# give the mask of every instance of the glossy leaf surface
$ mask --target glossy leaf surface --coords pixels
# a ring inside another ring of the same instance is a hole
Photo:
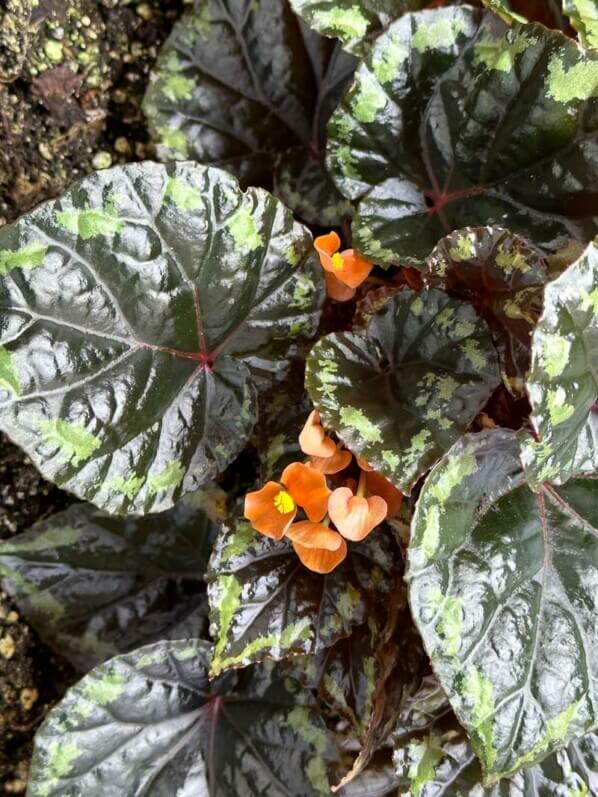
[[[598,4],[593,0],[563,0],[563,9],[565,13],[569,17],[571,24],[578,32],[580,40],[586,47],[598,48]]]
[[[367,617],[369,594],[384,595],[390,591],[389,573],[393,570],[394,542],[382,531],[373,532],[364,542],[350,546],[347,559],[328,575],[314,574],[302,565],[288,539],[274,541],[253,530],[247,521],[237,520],[234,524],[225,526],[217,540],[207,575],[210,608],[211,630],[215,643],[212,671],[216,673],[268,658],[280,659],[293,654],[317,653],[350,633],[353,627],[364,622]]]
[[[310,234],[270,195],[256,188],[242,194],[234,178],[222,171],[191,164],[160,165],[147,162],[101,171],[74,185],[61,199],[45,204],[0,231],[0,427],[28,453],[47,479],[113,513],[140,513],[168,508],[180,494],[193,490],[227,466],[242,448],[255,422],[255,392],[250,371],[274,344],[315,331],[324,294],[320,267],[311,256]]]
[[[305,21],[309,26],[324,36],[338,37],[347,50],[361,56],[365,54],[374,39],[393,22],[406,12],[419,10],[426,5],[426,0],[361,0],[357,3],[353,0],[290,0],[292,7]]]
[[[108,792],[129,797],[228,797],[257,794],[267,797],[315,797],[328,792],[325,758],[333,752],[324,725],[307,702],[296,693],[298,685],[277,675],[270,667],[246,672],[239,680],[228,677],[210,683],[207,676],[211,646],[201,641],[160,642],[108,661],[83,678],[50,713],[37,735],[28,791],[28,797],[104,797]]]
[[[598,167],[595,144],[598,133],[598,52],[581,50],[573,40],[541,26],[515,24],[510,28],[495,14],[465,7],[451,7],[405,15],[389,27],[376,41],[356,73],[355,81],[329,123],[328,163],[341,192],[359,203],[353,226],[353,244],[360,253],[380,264],[422,264],[439,239],[456,228],[498,223],[552,252],[570,238],[586,241],[598,232],[595,178]]]
[[[282,200],[304,219],[323,224],[335,223],[352,210],[336,189],[323,164],[326,123],[352,78],[356,60],[341,49],[339,43],[318,36],[299,21],[286,0],[268,0],[258,3],[247,0],[200,0],[174,27],[161,52],[153,79],[143,104],[161,161],[193,159],[202,163],[222,166],[237,175],[243,185],[278,186]]]
[[[43,639],[80,669],[87,670],[110,657],[157,640],[200,637],[207,629],[207,602],[202,577],[205,572],[216,532],[216,525],[189,500],[164,513],[144,517],[116,518],[101,512],[90,505],[76,504],[40,523],[27,532],[0,544],[0,575],[21,611]]]
[[[421,292],[405,291],[390,299],[381,312],[374,316],[364,334],[350,332],[327,335],[313,347],[307,362],[306,387],[326,426],[334,430],[348,447],[385,476],[404,492],[409,492],[414,483],[452,444],[465,430],[500,381],[497,358],[486,323],[478,317],[471,305],[451,298],[439,289]]]
[[[543,287],[548,278],[546,264],[542,254],[523,239],[497,227],[478,227],[456,231],[441,240],[430,255],[423,270],[423,278],[426,284],[443,288],[453,295],[468,299],[488,323],[500,356],[504,382],[511,391],[521,394],[531,366],[531,336],[542,310]]]
[[[533,337],[533,369],[529,379],[528,390],[532,405],[532,420],[540,439],[539,443],[528,446],[527,462],[531,480],[564,481],[586,462],[598,456],[594,445],[596,417],[588,420],[588,414],[598,398],[598,243],[592,243],[578,260],[546,287],[544,311]]]
[[[577,478],[560,487],[544,483],[535,494],[526,483],[516,434],[499,429],[463,438],[434,469],[425,483],[416,509],[409,552],[410,602],[415,620],[436,673],[461,723],[467,728],[489,784],[539,760],[595,726],[598,709],[598,638],[595,621],[598,604],[598,480]]]

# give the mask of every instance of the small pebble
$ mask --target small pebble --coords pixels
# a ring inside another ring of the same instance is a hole
[[[20,693],[20,701],[22,706],[24,710],[29,711],[37,701],[39,697],[38,689],[32,688],[23,688]]]
[[[147,21],[152,18],[153,14],[152,10],[149,4],[145,3],[141,3],[136,9],[137,15],[141,17],[143,20]]]
[[[16,649],[14,639],[9,635],[8,635],[1,639],[0,640],[0,655],[5,658],[8,659],[12,658],[14,654]]]
[[[98,170],[105,169],[111,166],[112,162],[112,157],[110,153],[106,151],[100,151],[93,156],[92,161],[92,165],[94,169]]]
[[[121,136],[115,140],[114,145],[115,150],[120,154],[125,155],[129,154],[131,150],[129,143],[125,137]]]

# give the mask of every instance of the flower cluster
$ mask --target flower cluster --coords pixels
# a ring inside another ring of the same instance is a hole
[[[313,572],[329,573],[343,561],[347,554],[347,540],[358,542],[366,538],[383,520],[398,513],[403,495],[389,482],[357,457],[356,462],[359,473],[358,480],[350,477],[354,456],[327,435],[321,424],[318,412],[313,410],[299,436],[300,449],[310,458],[305,462],[293,462],[286,467],[279,482],[270,481],[259,490],[247,494],[245,500],[245,515],[255,529],[268,537],[279,540],[286,536],[290,540],[301,562]]]
[[[319,255],[321,264],[324,270],[328,296],[337,301],[348,301],[355,295],[356,289],[369,275],[373,267],[373,263],[365,259],[351,249],[340,251],[340,238],[336,232],[332,231],[316,238],[314,242],[315,248]]]

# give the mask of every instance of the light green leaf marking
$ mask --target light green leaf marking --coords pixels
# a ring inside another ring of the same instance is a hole
[[[219,597],[216,609],[219,616],[219,633],[214,650],[212,667],[214,668],[215,664],[220,657],[226,645],[229,631],[231,627],[234,616],[240,604],[240,598],[242,591],[242,586],[233,575],[224,575],[219,577],[218,581]]]
[[[362,597],[360,592],[353,584],[349,583],[347,589],[339,598],[337,602],[337,608],[339,613],[345,621],[350,621],[355,615],[356,610],[360,604]]]
[[[181,73],[173,72],[166,75],[161,82],[161,92],[164,97],[174,102],[178,100],[186,100],[191,98],[195,87],[194,81]]]
[[[592,309],[593,313],[598,315],[598,288],[596,288],[589,293],[583,289],[580,294],[581,300],[581,305],[583,310],[586,311]]]
[[[421,25],[412,37],[412,47],[422,53],[428,50],[435,49],[448,49],[452,47],[456,44],[458,34],[464,31],[464,26],[462,22],[458,20],[450,21],[446,19],[439,19],[428,25]]]
[[[286,722],[305,742],[314,747],[317,753],[321,755],[327,750],[327,739],[326,732],[312,721],[312,716],[309,709],[303,706],[295,706],[289,713]]]
[[[17,250],[8,250],[0,251],[0,275],[4,275],[16,268],[30,270],[42,265],[49,247],[34,243],[25,246]]]
[[[0,562],[0,575],[12,582],[21,595],[26,595],[30,603],[38,612],[56,620],[63,616],[65,612],[65,607],[48,592],[44,591],[40,592],[36,586],[26,579],[19,573]],[[7,550],[5,543],[0,549],[0,553],[10,553],[10,549]]]
[[[263,245],[263,238],[262,234],[258,232],[253,214],[250,208],[242,203],[235,212],[229,219],[226,225],[234,241],[235,245],[240,251],[245,252],[254,251]]]
[[[323,677],[323,685],[326,691],[335,702],[339,706],[346,712],[355,715],[347,703],[344,693],[338,683],[326,672]]]
[[[248,522],[240,522],[231,536],[222,552],[221,559],[221,563],[224,564],[234,557],[240,555],[250,548],[254,541],[256,533]]]
[[[580,34],[580,39],[585,46],[594,48],[598,48],[598,5],[595,0],[563,0],[563,11],[570,17],[572,24]]]
[[[450,376],[439,378],[437,385],[439,396],[442,400],[450,400],[454,394],[458,387],[458,384],[454,378]]]
[[[329,10],[319,10],[314,13],[312,19],[313,26],[317,29],[323,29],[335,32],[342,38],[347,39],[362,39],[367,33],[369,24],[367,19],[362,13],[358,6],[355,5],[349,8],[333,8]]]
[[[176,655],[177,660],[184,662],[189,660],[197,656],[197,649],[192,645],[190,645],[179,651]]]
[[[508,252],[505,249],[503,244],[499,249],[496,256],[495,261],[498,267],[502,269],[505,273],[509,275],[515,270],[524,273],[528,272],[531,267],[527,262],[524,256],[521,252]]]
[[[452,337],[454,337],[458,339],[463,338],[467,338],[475,332],[476,326],[472,321],[462,320],[457,322],[454,328]]]
[[[507,38],[496,40],[482,40],[474,46],[474,62],[475,66],[483,65],[489,69],[506,73],[513,71],[516,57],[520,55],[530,47],[536,44],[538,40],[536,37],[529,37],[521,34],[509,42]]]
[[[486,361],[484,356],[480,350],[478,341],[470,338],[462,343],[460,347],[464,355],[475,368],[480,370],[484,368],[486,364]]]
[[[144,477],[139,477],[131,476],[125,479],[123,476],[116,476],[108,482],[106,482],[103,486],[106,491],[110,493],[119,493],[124,495],[131,501],[137,494],[143,485],[145,480]]]
[[[430,734],[420,741],[410,742],[408,750],[409,758],[412,762],[407,774],[410,781],[409,794],[413,797],[419,797],[426,785],[434,779],[437,765],[442,761],[445,755],[440,738],[437,734]]]
[[[162,126],[157,129],[161,145],[168,149],[177,159],[184,159],[188,157],[188,142],[184,131],[180,129],[167,126]]]
[[[454,596],[444,595],[438,589],[430,590],[429,600],[431,605],[437,610],[439,617],[435,629],[439,636],[444,641],[443,655],[451,657],[458,654],[461,643],[464,613],[462,600]]]
[[[454,246],[449,249],[449,254],[452,259],[457,262],[461,262],[469,260],[475,256],[475,246],[473,237],[465,234],[458,236],[455,246]]]
[[[471,667],[464,680],[462,696],[471,702],[471,720],[476,732],[477,748],[476,752],[488,770],[492,768],[497,756],[497,751],[495,747],[493,734],[494,700],[492,683],[475,667]]]
[[[398,468],[400,461],[400,457],[395,452],[388,450],[384,450],[382,453],[382,459],[391,469],[395,470]]]
[[[421,539],[420,546],[423,553],[427,560],[431,559],[434,555],[438,547],[440,534],[440,528],[439,524],[440,518],[440,508],[437,504],[433,504],[425,511],[425,524],[423,533]]]
[[[424,306],[422,298],[418,295],[411,304],[410,309],[415,316],[420,317],[424,310]]]
[[[200,192],[181,179],[173,178],[169,178],[166,186],[165,197],[169,199],[176,207],[182,210],[189,211],[199,209],[202,205],[202,197]]]
[[[573,415],[574,411],[574,407],[566,402],[566,393],[563,387],[559,386],[555,391],[547,391],[546,396],[547,405],[551,421],[555,426],[565,421]]]
[[[322,360],[317,361],[319,369],[318,376],[320,382],[322,395],[329,399],[334,399],[334,392],[336,388],[336,374],[338,371],[338,364],[331,360]]]
[[[351,107],[354,115],[357,120],[363,123],[371,123],[375,121],[377,113],[384,108],[388,100],[387,96],[376,80],[369,74],[357,76],[357,90],[352,100]]]
[[[598,95],[598,61],[581,61],[567,70],[557,55],[553,55],[548,66],[547,95],[560,103],[566,104],[576,100],[583,101]]]
[[[550,378],[554,378],[560,376],[563,372],[569,361],[571,346],[571,342],[565,338],[557,334],[546,333],[542,338],[541,343],[541,352],[540,356],[543,368]]]
[[[0,345],[0,389],[9,391],[16,396],[21,395],[21,387],[20,378],[14,362],[13,355],[4,347]]]
[[[326,765],[322,756],[316,756],[309,761],[306,770],[307,775],[311,785],[318,793],[328,795],[330,794],[330,783],[327,774]]]
[[[104,707],[117,700],[121,696],[125,689],[126,679],[124,675],[116,673],[109,672],[99,679],[90,678],[85,685],[83,690],[81,699],[77,702],[73,708],[74,712],[82,716],[87,717],[91,715],[95,706],[99,706]]]
[[[382,437],[381,432],[365,415],[363,411],[351,406],[341,408],[340,415],[341,424],[354,430],[367,442],[382,442]]]
[[[291,300],[289,304],[292,308],[306,309],[310,305],[315,288],[314,285],[308,274],[299,274],[296,280]]]
[[[72,769],[73,763],[81,754],[81,750],[76,744],[72,742],[64,744],[57,742],[51,747],[45,767],[46,782],[37,787],[36,792],[40,797],[44,797],[50,793],[50,789],[54,786],[57,781],[69,775]]]
[[[79,236],[84,240],[88,240],[93,237],[98,236],[110,237],[124,228],[125,222],[103,210],[87,209],[82,210],[75,208],[56,212],[55,217],[58,224],[70,232]]]
[[[166,648],[159,648],[148,653],[146,653],[139,657],[136,665],[139,670],[155,664],[159,664],[167,659]]]
[[[147,480],[148,490],[152,493],[156,493],[161,490],[170,489],[174,489],[179,486],[183,479],[185,470],[181,462],[177,460],[173,460],[159,473],[149,475]]]
[[[462,453],[448,458],[445,467],[430,488],[430,493],[441,503],[446,502],[449,498],[452,491],[456,486],[460,485],[465,477],[474,474],[477,470],[477,463],[475,457],[467,453]]]
[[[18,537],[0,544],[0,554],[23,553],[30,553],[70,546],[74,544],[80,537],[80,531],[70,527],[62,527],[60,528],[51,528],[39,534],[32,540],[20,541]]]
[[[408,462],[412,462],[416,460],[419,454],[422,454],[425,450],[426,446],[426,442],[431,435],[431,432],[427,429],[422,429],[419,433],[412,438],[410,445],[405,454],[405,457]]]
[[[45,444],[60,449],[61,461],[77,466],[83,461],[87,460],[101,445],[101,440],[96,436],[87,430],[82,422],[73,422],[62,419],[41,419],[38,424]]]
[[[373,64],[373,71],[377,79],[382,83],[389,83],[398,73],[401,65],[409,55],[408,50],[405,45],[394,37],[387,39],[385,48],[381,51],[375,49],[375,61]]]

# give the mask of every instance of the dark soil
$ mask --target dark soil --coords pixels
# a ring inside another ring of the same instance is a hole
[[[69,184],[92,170],[119,163],[153,157],[140,105],[158,49],[182,9],[182,0],[42,0],[36,5],[29,0],[0,0],[0,225],[12,221],[41,202],[60,194]],[[0,591],[0,794],[24,794],[34,732],[50,708],[78,676],[68,664],[42,644],[6,594]],[[0,438],[0,540],[26,530],[32,523],[66,507],[74,499],[43,480],[28,459],[5,438]]]

